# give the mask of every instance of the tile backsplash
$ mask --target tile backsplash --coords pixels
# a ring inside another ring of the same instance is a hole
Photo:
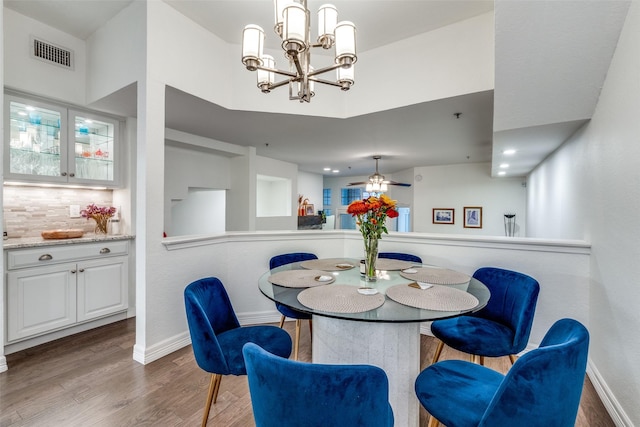
[[[10,238],[39,237],[42,230],[61,229],[81,229],[88,233],[93,233],[95,226],[95,221],[85,218],[70,218],[70,205],[79,205],[82,210],[89,204],[94,203],[99,206],[111,206],[113,198],[112,190],[103,190],[54,188],[19,186],[4,186],[4,228]]]

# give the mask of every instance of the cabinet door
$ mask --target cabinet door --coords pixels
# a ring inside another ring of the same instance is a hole
[[[30,181],[67,182],[67,112],[65,108],[13,96],[7,95],[5,103],[5,115],[4,174],[5,178]]]
[[[105,117],[84,112],[69,110],[70,125],[74,127],[69,131],[70,149],[68,153],[69,175],[69,182],[80,183],[100,183],[110,186],[116,185],[118,181],[117,157],[119,153],[118,141],[119,131],[118,121]]]
[[[77,317],[79,322],[89,320],[127,310],[128,306],[128,257],[113,257],[105,259],[83,262],[78,264],[77,286],[78,294],[78,306]]]
[[[7,323],[8,341],[12,341],[41,334],[71,325],[76,322],[76,264],[61,264],[55,266],[32,268],[9,272],[7,276]]]

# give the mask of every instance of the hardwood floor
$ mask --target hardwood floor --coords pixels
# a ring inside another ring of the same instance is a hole
[[[210,377],[196,366],[190,345],[146,366],[133,361],[132,354],[135,337],[135,320],[129,319],[13,354],[7,356],[9,371],[0,374],[0,427],[29,426],[199,426]],[[230,427],[254,426],[246,377],[223,377],[217,403],[212,407],[208,425]],[[614,426],[588,379],[586,379],[576,426],[581,427]],[[421,341],[423,366],[429,363],[435,349],[434,338],[423,336]],[[299,359],[310,362],[310,350],[308,324],[304,321]],[[508,358],[487,359],[487,366],[502,371],[508,367]],[[445,348],[441,359],[463,357],[453,350]],[[421,408],[421,426],[427,426],[428,414]],[[293,334],[294,322],[287,322],[285,328]]]

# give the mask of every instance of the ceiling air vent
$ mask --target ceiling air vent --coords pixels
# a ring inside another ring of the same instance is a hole
[[[72,70],[74,69],[74,54],[72,50],[58,46],[43,40],[33,37],[31,39],[31,56],[40,60]]]

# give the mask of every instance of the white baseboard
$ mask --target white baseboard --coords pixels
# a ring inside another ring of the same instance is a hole
[[[166,356],[182,348],[191,344],[190,333],[186,331],[146,348],[135,344],[133,351],[133,359],[142,364],[147,364]],[[279,322],[281,315],[276,310],[265,312],[245,313],[236,315],[241,325],[252,325]]]
[[[611,417],[615,425],[619,427],[632,427],[634,425],[625,412],[606,383],[593,362],[589,359],[587,367],[587,373],[596,391],[607,411]]]
[[[8,370],[8,366],[6,361],[6,357],[4,356],[0,356],[0,373]]]

